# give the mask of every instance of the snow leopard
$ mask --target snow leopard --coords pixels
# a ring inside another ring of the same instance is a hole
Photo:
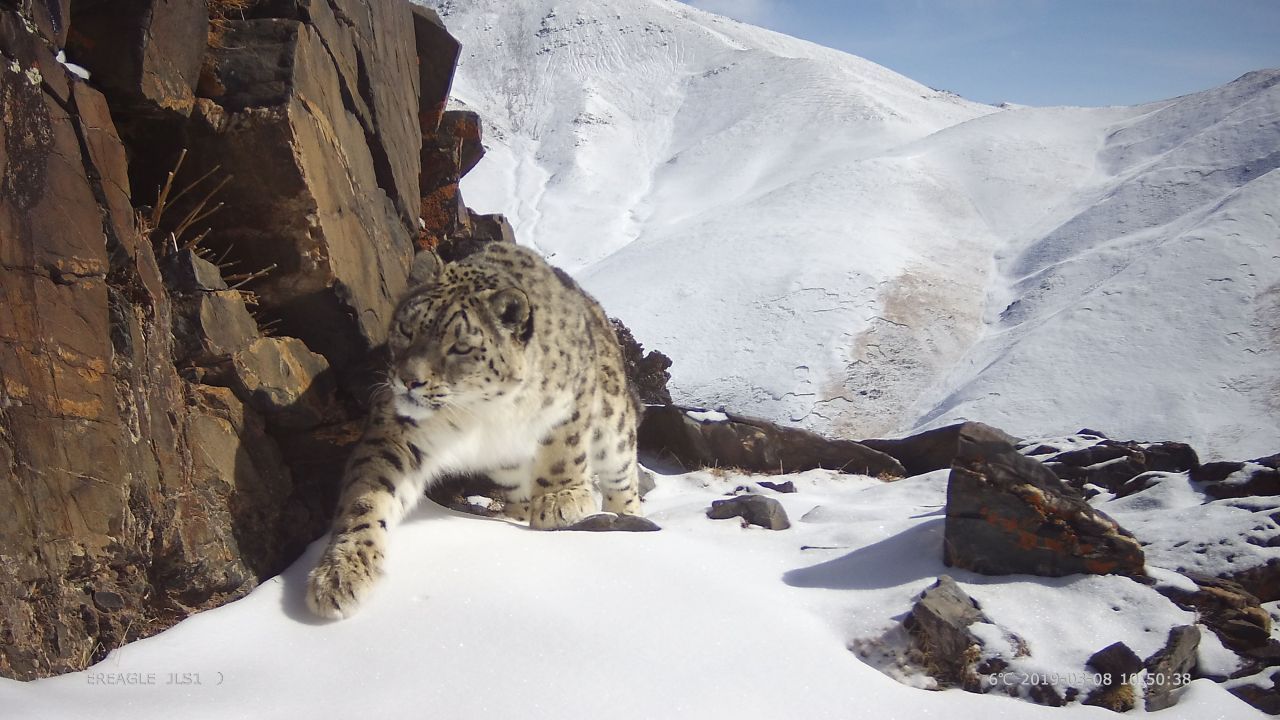
[[[602,497],[604,511],[621,515],[640,515],[636,444],[641,402],[625,376],[623,356],[615,331],[600,305],[565,272],[548,264],[537,253],[512,243],[492,242],[465,259],[443,265],[428,252],[418,253],[408,292],[394,312],[387,342],[391,362],[385,392],[375,399],[362,436],[345,467],[339,501],[327,547],[308,579],[307,604],[316,615],[336,619],[352,616],[382,574],[390,532],[442,476],[452,473],[486,473],[504,496],[507,513],[537,529],[562,529],[596,512],[595,486]]]

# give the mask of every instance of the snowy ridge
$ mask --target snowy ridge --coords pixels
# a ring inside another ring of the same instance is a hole
[[[735,409],[846,436],[885,435],[969,417],[1028,434],[1061,434],[1089,424],[1117,436],[1189,441],[1208,457],[1254,457],[1272,452],[1280,433],[1274,327],[1280,232],[1268,207],[1279,134],[1277,72],[1258,72],[1217,90],[1134,108],[992,108],[938,92],[856,57],[708,14],[670,0],[455,1],[436,4],[465,47],[454,98],[485,117],[489,154],[462,187],[474,208],[507,213],[520,238],[571,271],[646,344],[674,357],[673,388],[678,402]]]

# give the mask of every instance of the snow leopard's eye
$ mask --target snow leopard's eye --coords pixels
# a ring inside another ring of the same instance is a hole
[[[413,335],[413,331],[412,326],[405,322],[400,322],[397,326],[396,330],[406,339],[412,339]]]
[[[452,355],[469,355],[474,349],[474,348],[463,343],[457,343],[448,347],[447,354]]]

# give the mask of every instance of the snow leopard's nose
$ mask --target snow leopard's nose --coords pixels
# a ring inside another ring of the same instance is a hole
[[[414,390],[425,387],[428,383],[422,380],[409,380],[405,382],[406,388],[410,390]]]

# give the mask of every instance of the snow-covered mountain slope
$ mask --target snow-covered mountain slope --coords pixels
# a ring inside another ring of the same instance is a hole
[[[488,155],[463,183],[468,203],[482,211],[507,213],[521,241],[537,247],[574,274],[645,342],[674,356],[673,387],[679,401],[730,408],[854,437],[885,434],[968,416],[1027,434],[1056,434],[1087,425],[1125,437],[1186,440],[1212,455],[1252,457],[1273,452],[1280,433],[1275,336],[1280,237],[1273,208],[1280,139],[1280,73],[1256,73],[1218,90],[1137,108],[997,110],[929,89],[865,60],[705,13],[673,0],[452,0],[434,3],[465,46],[453,96],[485,119]]]

